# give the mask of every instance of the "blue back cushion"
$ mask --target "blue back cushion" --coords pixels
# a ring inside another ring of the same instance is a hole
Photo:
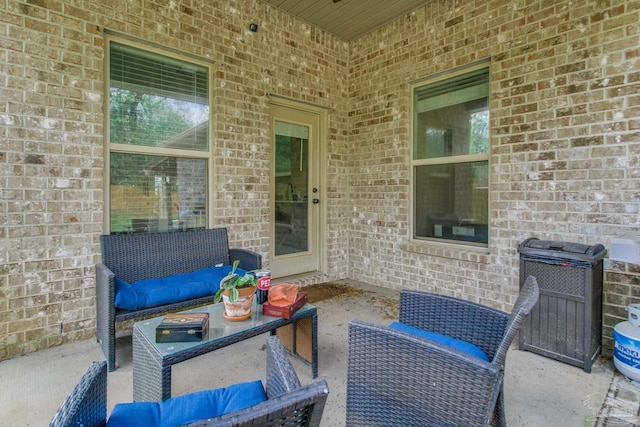
[[[115,280],[115,300],[114,304],[116,308],[128,310],[135,310],[163,305],[215,294],[219,288],[220,280],[232,270],[231,265],[216,267],[210,267],[189,273],[179,274],[158,278],[145,279],[131,284],[117,278]],[[244,270],[238,268],[236,272],[241,275],[245,274]]]
[[[144,402],[122,403],[116,404],[107,423],[107,427],[172,427],[222,415],[253,406],[267,400],[261,380],[256,381],[237,384],[224,388],[197,392],[169,399],[163,402]]]
[[[482,349],[467,341],[457,339],[444,335],[420,329],[398,322],[392,322],[389,326],[390,328],[401,331],[449,346],[486,361],[489,361],[489,359]]]

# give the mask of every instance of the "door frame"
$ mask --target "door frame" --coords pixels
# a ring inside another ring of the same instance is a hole
[[[327,203],[326,176],[328,108],[275,95],[270,95],[269,102],[269,107],[275,106],[299,111],[317,116],[318,122],[317,158],[312,160],[317,171],[317,182],[310,182],[308,186],[318,188],[317,198],[319,199],[316,226],[315,246],[313,250],[317,252],[316,269],[296,274],[295,276],[311,274],[324,273],[327,265]],[[275,165],[271,166],[270,212],[270,222],[269,233],[271,243],[269,253],[271,263],[275,257],[275,238],[274,234],[275,226],[274,208],[275,204]],[[274,129],[270,133],[271,160],[274,156]],[[280,274],[271,267],[271,276],[275,279],[287,276]],[[273,125],[273,117],[270,113],[270,124]]]

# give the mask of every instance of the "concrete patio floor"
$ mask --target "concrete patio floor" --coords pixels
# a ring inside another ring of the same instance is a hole
[[[638,419],[638,387],[628,382],[616,372],[611,361],[599,358],[589,375],[581,369],[529,352],[519,351],[515,343],[508,355],[505,385],[505,400],[508,424],[513,427],[520,426],[604,427],[633,425]],[[0,405],[3,409],[1,426],[46,426],[59,406],[92,361],[103,360],[102,352],[94,339],[69,344],[0,362]],[[322,422],[323,427],[344,427],[347,350],[347,325],[350,320],[357,319],[385,324],[397,318],[397,292],[350,281],[342,281],[357,288],[358,292],[342,295],[317,302],[319,317],[319,377],[327,380],[331,391]],[[174,366],[172,377],[172,390],[174,396],[202,389],[213,388],[264,377],[265,365],[265,334]],[[132,401],[132,353],[130,336],[118,337],[117,370],[108,374],[108,412],[116,403]],[[294,365],[303,384],[311,382],[310,368],[294,359]]]

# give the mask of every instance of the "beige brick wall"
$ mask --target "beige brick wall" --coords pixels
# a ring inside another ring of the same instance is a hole
[[[358,155],[350,159],[350,186],[353,211],[350,245],[350,278],[397,288],[419,288],[463,297],[507,311],[517,294],[519,267],[518,244],[528,237],[609,245],[612,236],[640,226],[639,208],[640,88],[640,3],[625,1],[466,1],[438,0],[351,44],[350,62],[351,112],[350,141]],[[491,57],[490,241],[488,253],[412,242],[407,204],[410,194],[410,82]],[[638,269],[623,275],[607,273],[605,312],[616,312],[605,317],[605,341],[610,350],[611,326],[621,319],[619,310],[637,293]],[[616,283],[622,281],[627,285],[621,290]],[[614,298],[620,292],[625,298]]]
[[[98,236],[103,232],[103,33],[105,29],[215,61],[214,96],[215,226],[228,226],[232,243],[269,253],[269,94],[275,94],[329,108],[327,141],[328,275],[309,280],[351,278],[389,287],[433,290],[508,309],[517,294],[518,268],[517,244],[528,237],[608,244],[612,235],[639,227],[639,48],[640,3],[620,0],[550,1],[471,1],[437,0],[349,44],[254,0],[175,1],[97,1],[47,0],[36,2],[10,0],[0,3],[0,219],[0,360],[95,334],[93,264],[99,260]],[[410,81],[491,57],[491,121],[490,244],[487,252],[411,242],[409,236]],[[618,310],[636,293],[637,269],[606,276],[607,306]],[[252,21],[260,26],[255,34],[247,29]]]
[[[628,264],[607,260],[604,265],[605,269],[604,288],[603,328],[602,349],[602,354],[607,357],[613,357],[613,329],[619,322],[628,320],[627,306],[630,304],[636,304],[640,303],[640,265],[632,264]]]
[[[348,148],[345,143],[348,45],[256,0],[184,1],[91,1],[51,0],[28,2],[11,0],[0,3],[0,174],[1,184],[0,221],[0,360],[73,340],[90,338],[95,334],[94,263],[100,259],[98,237],[103,231],[103,146],[104,32],[118,33],[215,62],[213,119],[214,123],[215,184],[211,194],[215,201],[214,226],[228,226],[232,245],[250,248],[268,255],[270,167],[269,95],[274,94],[326,107],[332,112],[329,118],[329,146],[328,185],[338,197],[330,197],[329,273],[309,281],[346,277],[347,217],[345,171]],[[258,33],[249,32],[250,22],[259,24]]]

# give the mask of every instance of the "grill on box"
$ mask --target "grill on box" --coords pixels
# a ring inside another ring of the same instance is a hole
[[[519,336],[520,349],[534,352],[570,364],[581,367],[587,372],[591,372],[591,367],[601,348],[603,261],[606,251],[603,245],[599,244],[591,246],[577,243],[540,240],[536,238],[529,238],[520,244],[518,250],[520,254],[520,285],[522,286],[529,275],[535,276],[540,288],[540,296]]]

